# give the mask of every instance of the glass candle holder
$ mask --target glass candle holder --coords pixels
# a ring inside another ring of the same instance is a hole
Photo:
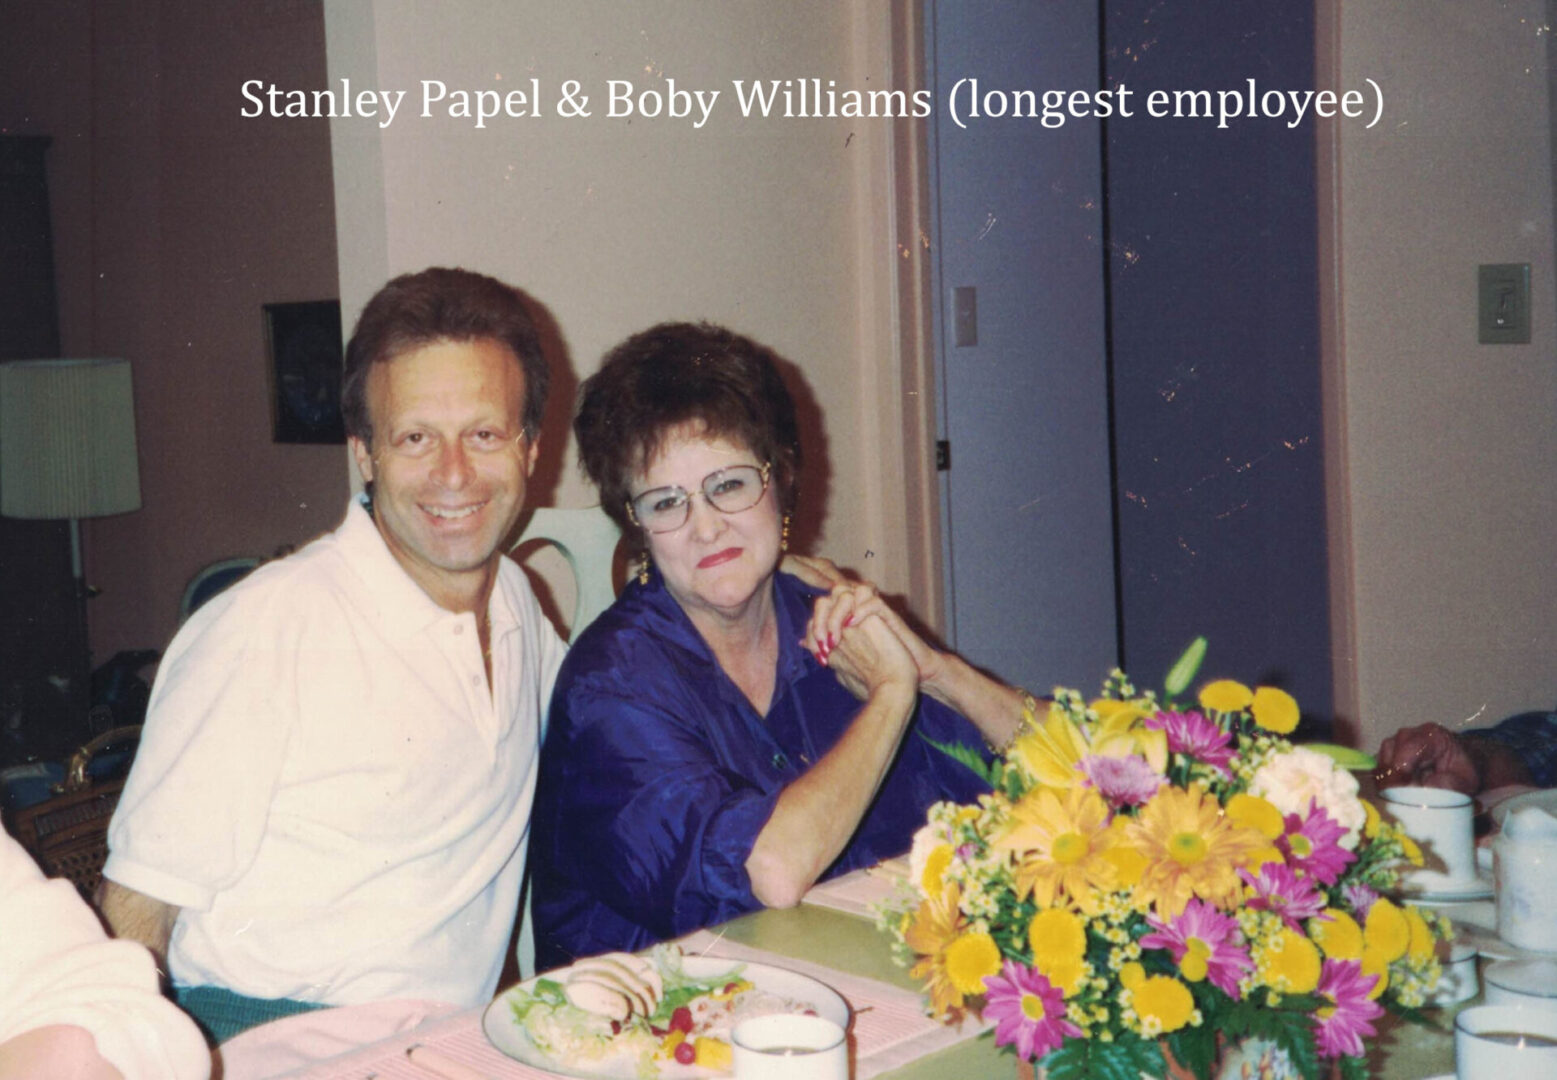
[[[846,1034],[838,1024],[819,1016],[776,1014],[743,1021],[735,1026],[731,1036],[735,1080],[849,1080],[849,1056]]]

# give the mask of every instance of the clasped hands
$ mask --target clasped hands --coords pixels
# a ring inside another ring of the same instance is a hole
[[[846,688],[858,699],[865,700],[873,693],[893,685],[914,693],[923,684],[933,684],[943,665],[943,655],[928,646],[881,597],[875,586],[868,583],[851,582],[835,585],[828,594],[817,598],[802,644],[823,664],[831,668]]]

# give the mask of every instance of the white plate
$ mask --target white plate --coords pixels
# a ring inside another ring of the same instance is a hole
[[[848,1030],[851,1007],[836,991],[811,977],[785,969],[757,963],[744,963],[720,958],[687,956],[683,960],[683,971],[695,978],[714,978],[739,967],[739,976],[751,982],[756,988],[794,1001],[808,1003],[819,1015]],[[542,975],[523,982],[498,995],[484,1012],[482,1027],[487,1038],[499,1051],[525,1064],[582,1080],[633,1080],[637,1075],[634,1060],[618,1059],[597,1065],[594,1069],[580,1068],[555,1060],[534,1045],[523,1026],[514,1019],[509,1003],[510,996],[520,991],[529,991]],[[683,1077],[716,1074],[679,1066],[674,1075]]]
[[[1557,788],[1532,791],[1510,797],[1497,804],[1491,811],[1494,821],[1500,829],[1504,826],[1506,818],[1513,810],[1530,806],[1537,806],[1557,817]]]

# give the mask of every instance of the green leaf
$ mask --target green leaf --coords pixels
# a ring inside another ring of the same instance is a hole
[[[921,733],[921,737],[933,747],[949,757],[970,769],[991,787],[995,786],[996,778],[992,769],[985,761],[982,754],[977,750],[964,744],[954,743],[941,743],[929,738]]]
[[[1302,747],[1329,756],[1340,768],[1347,770],[1370,770],[1376,767],[1376,758],[1364,751],[1331,743],[1303,743]]]
[[[1232,1041],[1251,1037],[1265,1039],[1286,1050],[1293,1065],[1308,1080],[1319,1080],[1319,1066],[1312,1028],[1312,1015],[1318,1000],[1314,995],[1290,995],[1283,998],[1280,1008],[1273,1009],[1259,1005],[1247,999],[1241,1000],[1224,1014],[1222,1029],[1225,1036]]]
[[[1404,1021],[1419,1026],[1444,1034],[1452,1034],[1451,1029],[1443,1023],[1419,1009],[1402,1005],[1394,999],[1388,999],[1383,1003],[1386,1009]]]
[[[1175,698],[1184,693],[1198,672],[1205,656],[1208,642],[1204,636],[1197,636],[1170,668],[1164,679],[1164,690],[1169,699]]]
[[[1210,1080],[1218,1057],[1217,1030],[1213,1025],[1203,1024],[1199,1027],[1181,1029],[1167,1037],[1169,1048],[1180,1064],[1189,1069],[1201,1080]]]
[[[1371,1071],[1366,1057],[1343,1057],[1339,1061],[1341,1080],[1368,1080],[1371,1075]]]
[[[1049,1080],[1140,1080],[1142,1075],[1161,1076],[1165,1067],[1161,1053],[1156,1044],[1136,1039],[1123,1039],[1109,1044],[1073,1038],[1041,1060]]]

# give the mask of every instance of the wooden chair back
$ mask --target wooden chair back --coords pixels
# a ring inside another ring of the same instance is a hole
[[[123,778],[94,784],[86,772],[93,756],[110,746],[139,740],[140,727],[117,727],[95,738],[76,752],[68,762],[65,780],[56,787],[56,796],[17,812],[12,826],[15,836],[48,876],[68,878],[89,901],[101,880],[101,874],[108,852],[106,839],[109,823],[119,800],[124,783]]]

